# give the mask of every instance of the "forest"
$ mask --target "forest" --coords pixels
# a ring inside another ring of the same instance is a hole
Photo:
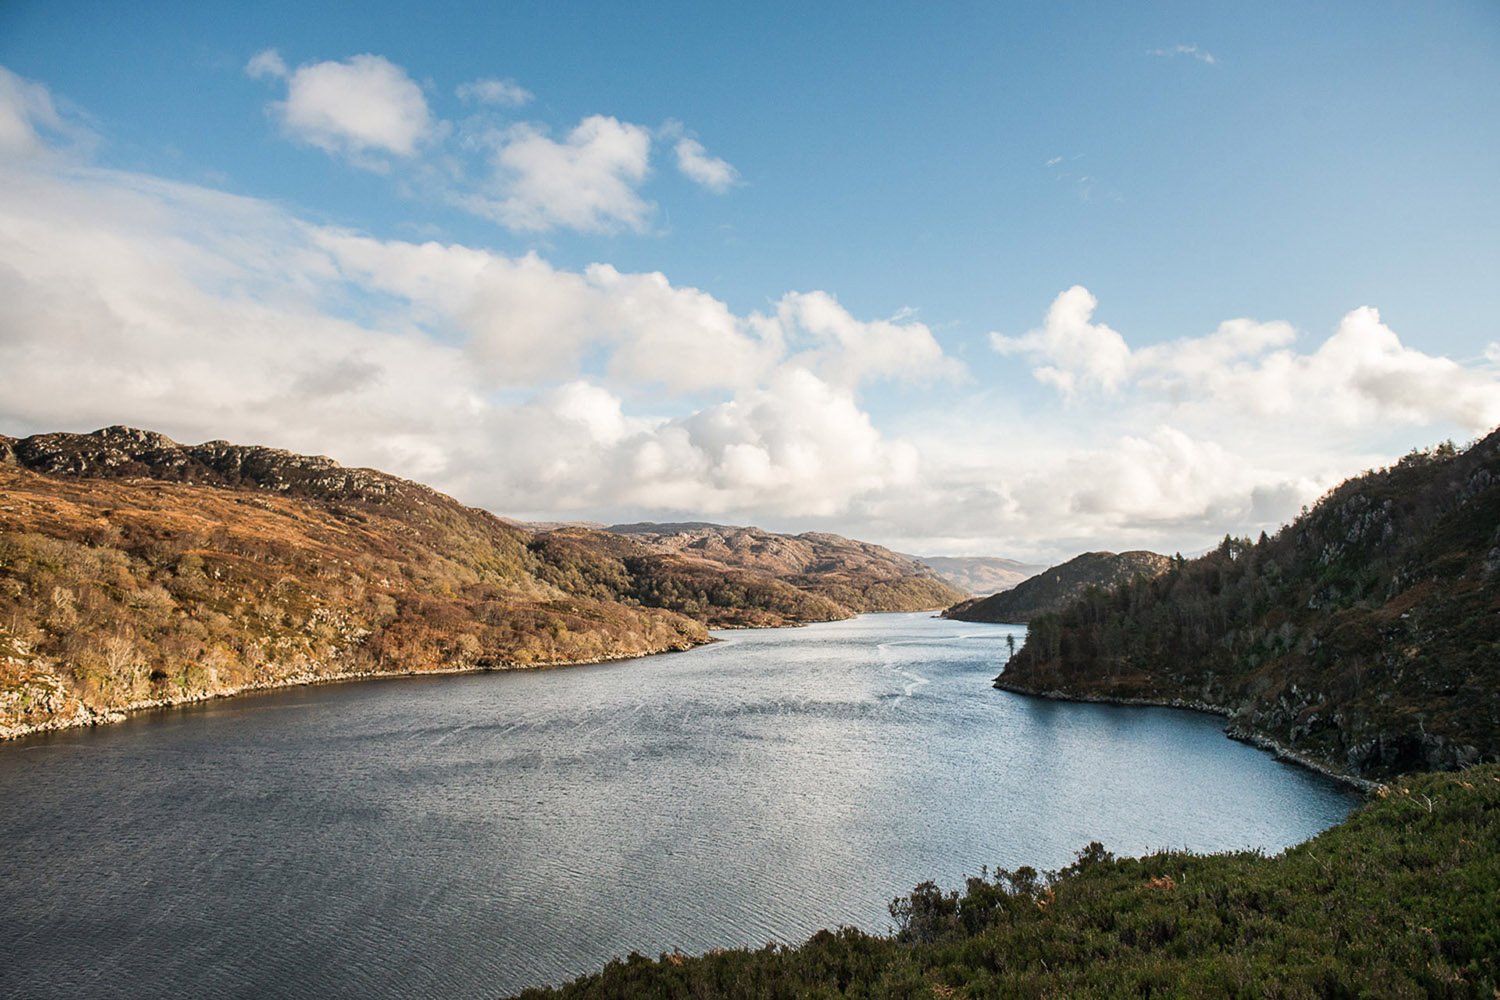
[[[1371,777],[1454,768],[1500,757],[1500,432],[1462,450],[1449,445],[1412,453],[1393,466],[1346,481],[1276,534],[1255,539],[1226,537],[1216,549],[1194,560],[1176,557],[1167,572],[1090,590],[1068,608],[1032,618],[1028,640],[995,681],[1006,690],[1060,697],[1195,704],[1224,712],[1236,733],[1273,739],[1342,772]]]

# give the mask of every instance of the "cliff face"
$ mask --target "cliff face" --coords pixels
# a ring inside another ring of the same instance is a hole
[[[693,557],[634,537],[570,527],[536,534],[421,485],[373,470],[345,468],[330,459],[217,441],[188,447],[149,431],[114,426],[91,434],[46,434],[18,440],[0,436],[0,735],[113,719],[129,708],[188,701],[247,689],[387,672],[526,667],[624,657],[691,646],[708,640],[706,626],[779,625],[846,617],[863,610],[909,610],[946,603],[948,592],[918,571],[855,572],[841,565],[808,564],[783,579],[760,567]],[[879,564],[879,547],[838,540]],[[839,600],[851,575],[860,579],[852,601]]]
[[[1500,758],[1500,431],[1462,453],[1445,446],[1346,482],[1273,538],[1231,540],[1199,559],[1178,563],[1161,576],[1090,594],[1065,609],[1033,619],[1029,639],[997,680],[999,688],[1058,696],[1196,702],[1217,706],[1231,716],[1231,730],[1250,738],[1269,738],[1347,773],[1376,777],[1417,769],[1450,769]]]
[[[1138,550],[1118,554],[1107,552],[1086,553],[1057,566],[1042,571],[1016,585],[1013,589],[984,598],[961,603],[944,612],[944,617],[967,621],[1003,623],[1024,623],[1045,612],[1059,610],[1077,600],[1091,587],[1106,587],[1137,577],[1153,577],[1165,571],[1171,563],[1170,557]]]

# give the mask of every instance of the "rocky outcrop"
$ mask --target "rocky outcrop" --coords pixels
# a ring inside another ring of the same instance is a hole
[[[159,433],[116,425],[87,434],[53,433],[36,435],[19,440],[0,437],[0,460],[41,474],[113,479],[141,479],[232,488],[252,488],[326,500],[371,501],[394,499],[419,502],[436,500],[442,496],[428,487],[368,468],[346,468],[326,456],[307,456],[268,447],[236,445],[220,440],[185,447]]]

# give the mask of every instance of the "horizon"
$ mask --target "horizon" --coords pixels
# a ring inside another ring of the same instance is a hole
[[[447,3],[421,18],[394,4],[361,5],[358,19],[286,5],[162,4],[126,18],[106,4],[20,1],[0,13],[0,434],[89,431],[120,423],[183,441],[259,444],[399,474],[515,521],[736,523],[779,532],[826,531],[928,556],[970,555],[1051,564],[1089,550],[1201,553],[1223,537],[1272,532],[1342,480],[1445,441],[1472,442],[1500,423],[1500,193],[1500,8],[1476,1],[1428,11],[1390,3],[1232,10],[987,7],[661,8],[636,18],[600,4],[506,10]]]

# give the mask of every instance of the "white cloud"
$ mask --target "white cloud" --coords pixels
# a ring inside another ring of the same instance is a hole
[[[1309,355],[1289,349],[1297,334],[1288,324],[1239,319],[1226,322],[1213,334],[1132,350],[1119,333],[1091,321],[1096,299],[1079,285],[1055,299],[1043,328],[1015,338],[991,334],[992,345],[1002,353],[1021,353],[1039,364],[1032,374],[1070,398],[1080,390],[1129,391],[1178,406],[1258,418],[1283,418],[1303,424],[1312,416],[1320,424],[1352,429],[1373,422],[1385,425],[1454,424],[1476,434],[1500,423],[1500,381],[1490,374],[1403,346],[1373,308],[1363,307],[1346,314],[1333,335]]]
[[[675,513],[836,516],[862,495],[915,483],[920,463],[912,445],[885,437],[855,400],[856,373],[890,378],[896,361],[839,361],[843,349],[943,368],[925,327],[890,321],[861,324],[819,293],[791,297],[800,335],[841,324],[850,329],[824,335],[816,361],[846,377],[830,383],[793,349],[777,316],[738,317],[702,290],[672,286],[661,274],[629,274],[600,263],[581,273],[559,270],[532,254],[516,258],[460,246],[385,241],[312,226],[269,204],[132,175],[91,170],[69,178],[7,170],[0,203],[0,416],[7,430],[84,429],[120,422],[156,428],[188,441],[222,437],[318,452],[424,479],[498,511],[636,509]],[[631,413],[628,397],[654,383],[657,413]],[[585,374],[585,361],[603,352],[604,376]]]
[[[93,144],[95,137],[92,131],[75,119],[66,119],[59,113],[47,88],[34,82],[25,80],[0,65],[0,154],[19,157],[44,157],[53,155],[57,144],[85,149]]]
[[[1196,44],[1190,45],[1179,44],[1171,47],[1148,50],[1148,54],[1152,55],[1169,57],[1179,55],[1187,55],[1197,60],[1210,65],[1217,65],[1217,59],[1211,53],[1200,49]]]
[[[533,94],[512,80],[504,80],[492,78],[482,78],[459,85],[455,91],[456,96],[462,101],[471,101],[508,107],[518,107],[526,104],[535,98]]]
[[[245,73],[254,79],[273,78],[281,79],[287,77],[289,71],[283,59],[277,50],[273,48],[261,51],[250,59],[245,68]]]
[[[320,229],[311,236],[353,285],[401,298],[410,310],[409,321],[464,343],[496,385],[521,386],[576,373],[584,356],[599,349],[608,351],[608,372],[620,385],[663,388],[671,393],[740,388],[755,383],[782,358],[780,330],[763,317],[737,318],[724,304],[700,290],[673,286],[661,273],[625,274],[606,264],[593,264],[581,273],[559,271],[533,253],[516,258],[460,246],[385,241]]]
[[[994,341],[1072,397],[979,384],[908,311],[886,320],[860,320],[826,291],[789,292],[766,313],[738,314],[706,291],[602,263],[569,271],[533,254],[513,256],[461,245],[384,240],[316,225],[270,203],[134,174],[93,169],[47,155],[48,136],[72,128],[64,110],[42,131],[45,90],[0,86],[0,118],[26,123],[21,142],[41,155],[0,158],[0,429],[10,434],[134,423],[189,441],[225,438],[324,454],[414,477],[504,514],[619,519],[693,517],[831,530],[914,549],[1059,560],[1089,547],[1194,551],[1222,535],[1271,528],[1339,479],[1452,433],[1500,421],[1500,374],[1484,362],[1468,367],[1405,347],[1372,308],[1352,310],[1324,343],[1302,351],[1289,324],[1231,320],[1204,336],[1132,349],[1120,333],[1095,320],[1096,300],[1080,286],[1058,295],[1039,330]],[[938,385],[899,433],[861,399],[885,380]]]
[[[807,293],[789,293],[779,301],[776,315],[792,345],[809,347],[797,355],[799,363],[816,370],[835,384],[853,385],[868,379],[899,379],[921,383],[962,379],[966,372],[961,363],[946,355],[928,328],[919,322],[890,320],[862,321],[856,319],[828,292],[818,291]]]
[[[1107,325],[1090,323],[1097,301],[1083,286],[1073,286],[1055,299],[1047,314],[1044,326],[1019,337],[1007,337],[997,333],[990,334],[991,346],[1001,354],[1022,353],[1049,361],[1032,372],[1038,380],[1054,385],[1067,397],[1080,387],[1113,390],[1126,377],[1131,352],[1122,337]]]
[[[360,54],[345,60],[305,64],[290,72],[275,49],[256,54],[245,67],[251,77],[273,77],[287,81],[287,98],[270,106],[289,135],[329,152],[343,154],[356,164],[381,170],[386,162],[371,154],[391,154],[401,157],[414,156],[435,125],[421,89],[402,68],[375,54]]]
[[[499,129],[493,112],[478,112],[456,124],[435,118],[421,89],[402,68],[382,56],[369,53],[290,68],[276,49],[256,53],[244,67],[248,77],[285,82],[287,98],[267,105],[287,136],[344,157],[358,167],[386,174],[398,165],[407,168],[401,179],[407,192],[422,192],[518,232],[539,233],[562,227],[591,233],[648,232],[656,205],[640,193],[651,173],[650,163],[654,142],[674,140],[676,168],[696,183],[720,194],[738,182],[738,172],[726,160],[712,156],[673,119],[656,130],[605,115],[584,116],[560,141],[552,138],[547,124],[525,120]],[[453,93],[464,102],[514,108],[530,103],[535,96],[513,80],[486,76],[457,85]],[[0,120],[0,142],[6,123]]]
[[[463,204],[519,231],[545,231],[560,225],[585,231],[612,232],[622,228],[644,231],[654,206],[640,196],[638,189],[648,175],[651,135],[646,128],[597,114],[583,119],[561,143],[553,140],[536,124],[522,123],[493,136],[496,195],[465,198]]]
[[[701,143],[689,137],[682,137],[675,145],[676,160],[679,171],[696,183],[716,193],[724,193],[738,181],[738,173],[733,166],[723,159],[709,156]]]

